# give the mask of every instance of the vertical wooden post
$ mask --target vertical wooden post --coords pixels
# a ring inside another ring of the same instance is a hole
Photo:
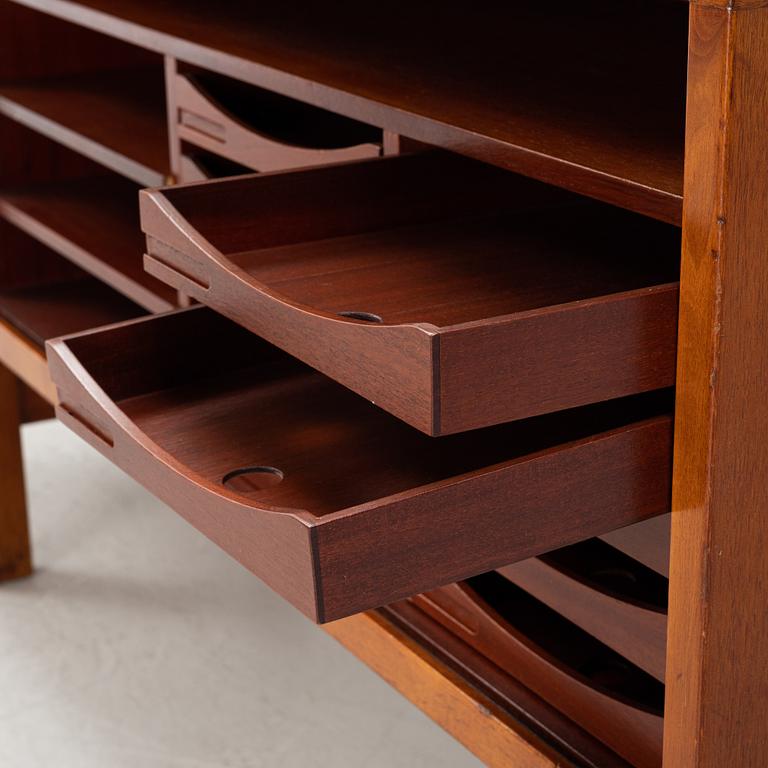
[[[765,0],[694,0],[691,9],[689,80],[674,479],[664,768],[765,768],[768,764],[768,351],[768,10]]]
[[[20,440],[20,421],[19,383],[10,371],[0,365],[0,581],[30,575],[31,563]]]

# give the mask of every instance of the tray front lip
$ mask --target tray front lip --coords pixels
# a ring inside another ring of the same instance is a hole
[[[460,476],[326,516],[316,529],[322,559],[319,574],[325,599],[326,621],[391,602],[555,549],[667,511],[671,493],[671,416],[663,414]],[[600,483],[614,483],[609,502],[601,501],[599,489],[572,503],[566,489],[586,486],[594,475],[601,475]],[[383,570],[381,583],[359,578],[352,594],[347,580],[362,570],[372,573]],[[541,497],[547,502],[540,519],[534,510],[543,505]],[[381,565],[384,551],[391,562]]]
[[[150,438],[129,419],[123,411],[106,393],[91,375],[69,345],[69,341],[94,332],[87,331],[49,340],[46,344],[49,365],[59,392],[59,407],[71,417],[73,412],[77,412],[75,400],[78,396],[71,387],[71,382],[76,379],[78,387],[115,427],[118,433],[124,433],[129,439],[138,444],[154,459],[177,475],[184,478],[207,493],[220,498],[227,503],[233,503],[243,507],[270,514],[274,513],[293,517],[306,526],[312,526],[318,518],[307,510],[276,507],[251,501],[239,494],[209,480],[197,473],[188,469],[171,454]],[[117,323],[94,330],[95,332],[106,331],[112,328],[124,327],[127,323]],[[128,323],[147,321],[152,318],[138,318]]]
[[[429,335],[433,335],[443,330],[429,322],[390,323],[385,322],[372,324],[348,318],[292,300],[255,278],[225,255],[211,242],[202,235],[194,226],[173,204],[165,193],[174,191],[174,187],[156,189],[144,189],[139,192],[142,230],[147,234],[148,251],[145,255],[145,265],[151,274],[156,261],[164,268],[178,273],[184,280],[185,290],[190,288],[190,295],[203,296],[212,290],[223,290],[221,274],[229,275],[245,286],[284,306],[298,310],[306,315],[340,325],[352,327],[363,327],[379,333],[394,328],[412,328]],[[155,253],[150,246],[154,242],[160,244],[184,261],[185,267],[189,264],[187,248],[200,259],[215,265],[216,270],[203,277],[199,278],[168,262],[163,255]],[[162,226],[162,234],[157,231],[149,231],[158,220],[158,212],[172,227]],[[165,270],[159,278],[167,281],[169,274]],[[211,184],[227,180],[213,180],[199,184]],[[270,174],[258,174],[259,179]],[[353,160],[348,164],[358,164]]]

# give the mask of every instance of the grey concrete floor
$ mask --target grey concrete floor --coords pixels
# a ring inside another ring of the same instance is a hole
[[[32,578],[0,587],[0,768],[172,768],[409,767],[467,768],[480,765],[469,753],[342,648],[89,447],[54,421],[24,427],[23,439],[36,571]]]

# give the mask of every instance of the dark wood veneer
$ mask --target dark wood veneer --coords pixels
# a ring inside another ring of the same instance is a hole
[[[53,342],[49,347],[49,364],[60,395],[59,417],[312,618],[325,622],[662,513],[668,504],[670,430],[666,395],[662,393],[433,441],[209,310],[198,307]],[[260,489],[231,491],[222,480],[234,470],[253,466],[273,467],[284,474],[283,482]]]
[[[382,131],[336,115],[228,78],[217,77],[211,73],[179,71],[169,65],[166,70],[167,88],[172,91],[168,100],[175,105],[170,128],[172,137],[217,154],[256,171],[265,172],[381,156],[383,149]]]
[[[148,236],[147,271],[182,292],[228,316],[428,434],[448,434],[670,385],[673,381],[677,306],[676,260],[679,238],[676,229],[599,204],[578,204],[558,191],[461,158],[429,153],[285,173],[261,175],[141,192],[142,225]]]
[[[112,70],[43,77],[38,79],[0,82],[0,114],[7,116],[145,186],[157,186],[166,182],[170,174],[166,128],[162,67],[155,67],[124,71]]]
[[[638,768],[659,768],[661,761],[663,722],[663,685],[619,657],[543,604],[533,599],[498,574],[486,574],[464,583],[451,585],[414,598],[414,602],[431,616],[577,723],[581,725]]]
[[[28,5],[198,65],[429,144],[438,145],[668,221],[681,222],[687,18],[686,3],[592,0],[577,5],[561,0],[540,5],[498,5],[486,6],[442,5],[440,15],[416,4],[394,3],[372,23],[369,14],[353,3],[260,6],[258,15],[249,3],[228,3],[225,12],[217,4],[171,0],[21,0]]]
[[[43,183],[10,186],[0,189],[0,216],[44,243],[149,311],[166,311],[176,306],[176,292],[146,273],[142,266],[143,241],[138,222],[138,189],[135,184],[115,175],[94,177],[78,177]]]
[[[592,539],[561,550],[498,569],[499,573],[659,680],[665,680],[665,667],[668,581],[599,540]]]

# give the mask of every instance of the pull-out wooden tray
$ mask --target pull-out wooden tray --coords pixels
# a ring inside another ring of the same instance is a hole
[[[671,431],[669,392],[660,392],[438,440],[430,439],[207,308],[197,307],[56,340],[48,348],[49,364],[60,394],[59,418],[313,619],[325,622],[542,553],[667,511],[670,493]]]
[[[468,643],[638,768],[661,768],[664,685],[629,663],[549,608],[531,597],[498,574],[490,573],[415,597],[414,602],[431,616]]]
[[[264,172],[376,157],[382,155],[382,131],[366,125],[238,81],[202,71],[178,72],[174,66],[169,66],[167,74],[168,99],[173,106],[174,129],[180,140],[215,153],[256,171]]]
[[[438,153],[416,155],[189,185],[141,193],[142,228],[148,235],[147,271],[251,330],[429,435],[449,434],[672,385],[675,366],[679,232],[672,227],[596,203],[574,203],[570,196],[488,166]]]
[[[554,552],[498,569],[502,575],[662,682],[665,678],[668,580],[598,539],[591,539]]]

